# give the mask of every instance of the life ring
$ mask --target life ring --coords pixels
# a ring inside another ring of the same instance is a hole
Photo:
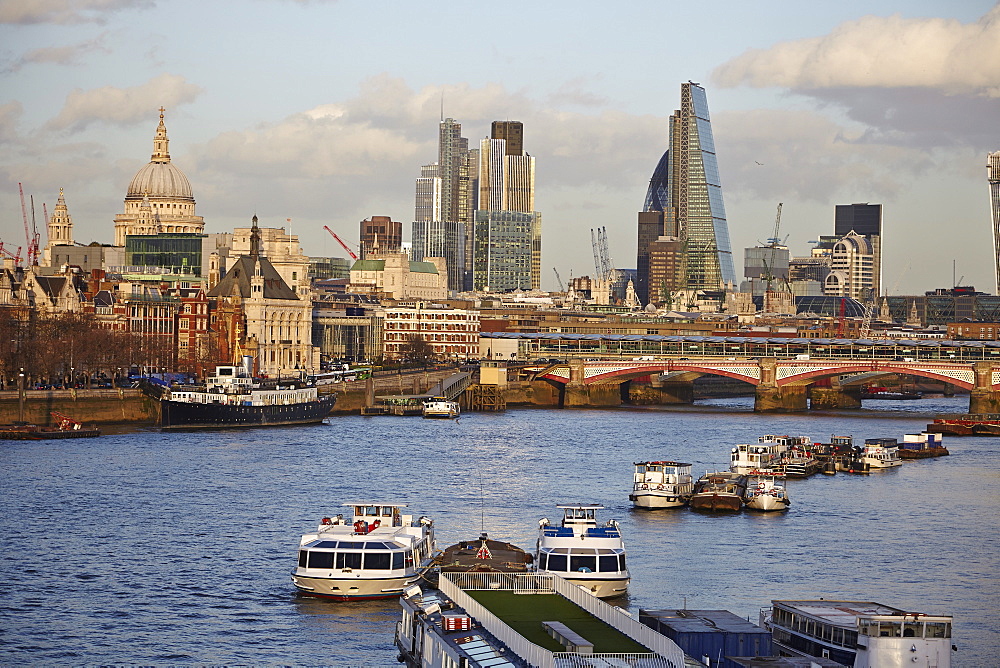
[[[766,486],[764,482],[760,482],[759,484],[758,482],[758,489],[763,490],[767,487]]]
[[[639,488],[642,490],[646,490],[648,489],[648,485],[644,483],[639,486]]]
[[[656,489],[660,491],[661,491],[665,488],[664,487],[661,483],[660,485],[657,485]]]

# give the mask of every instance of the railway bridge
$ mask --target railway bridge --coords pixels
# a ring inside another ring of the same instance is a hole
[[[860,408],[862,388],[882,376],[902,374],[943,382],[970,393],[970,413],[1000,413],[1000,342],[898,339],[894,340],[637,335],[550,333],[484,333],[481,345],[488,358],[501,359],[538,360],[529,373],[532,381],[548,383],[559,391],[561,405],[616,405],[623,400],[622,385],[646,377],[667,404],[693,401],[693,380],[706,374],[733,378],[754,386],[756,411],[802,411],[811,408]]]
[[[654,360],[572,359],[538,368],[533,378],[555,384],[563,396],[563,405],[587,405],[615,403],[622,397],[619,386],[635,379],[649,377],[653,388],[662,393],[667,401],[688,402],[693,400],[693,379],[707,374],[732,378],[755,386],[755,411],[803,411],[812,408],[850,408],[861,407],[861,388],[879,377],[891,374],[905,374],[947,383],[970,392],[970,413],[1000,413],[1000,367],[991,362],[849,360],[835,359],[784,360],[775,358],[740,359],[686,358]]]

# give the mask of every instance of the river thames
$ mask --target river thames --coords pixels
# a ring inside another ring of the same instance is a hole
[[[727,467],[730,447],[768,433],[802,435],[824,442],[832,435],[897,438],[922,430],[934,414],[966,411],[967,396],[912,401],[869,401],[863,410],[771,416],[751,413],[752,399],[715,399],[692,406],[580,410],[517,409],[498,414],[468,413],[455,422],[392,417],[333,417],[326,426],[169,434],[141,429],[70,441],[0,441],[0,545],[0,664],[145,664],[397,665],[392,633],[400,612],[397,600],[345,603],[299,597],[290,582],[299,536],[350,502],[401,502],[435,521],[439,548],[486,532],[532,550],[540,517],[560,518],[556,503],[600,503],[622,525],[632,578],[629,596],[616,602],[629,610],[667,608],[726,609],[754,621],[771,599],[828,598],[871,600],[913,611],[954,615],[953,666],[997,666],[1000,651],[1000,531],[999,438],[944,438],[952,456],[912,462],[867,476],[840,475],[788,481],[792,507],[785,513],[707,516],[687,510],[634,511],[629,502],[633,461],[673,459],[692,463],[694,475]]]

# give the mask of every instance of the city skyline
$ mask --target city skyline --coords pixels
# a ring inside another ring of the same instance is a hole
[[[343,255],[323,224],[354,244],[358,222],[379,214],[407,224],[413,213],[413,178],[436,151],[441,117],[460,120],[469,138],[486,137],[494,119],[520,119],[539,166],[535,208],[545,213],[541,287],[555,289],[553,266],[565,277],[594,273],[589,229],[606,225],[614,264],[629,269],[636,261],[635,218],[662,148],[679,83],[696,80],[708,91],[733,253],[769,237],[777,202],[784,202],[782,227],[793,255],[807,255],[809,241],[830,230],[836,205],[878,201],[884,208],[883,284],[913,293],[951,285],[953,278],[991,292],[996,288],[988,185],[982,175],[987,155],[1000,147],[1000,8],[992,2],[876,2],[864,7],[821,7],[803,18],[788,2],[757,8],[730,3],[711,30],[652,43],[634,38],[635,24],[704,21],[692,8],[637,2],[612,8],[593,3],[555,4],[533,9],[533,22],[517,35],[479,36],[476,50],[428,42],[420,36],[435,28],[435,11],[398,4],[386,20],[384,6],[338,2],[260,2],[255,5],[86,1],[66,4],[0,1],[4,93],[0,100],[0,241],[25,246],[17,182],[35,199],[36,225],[44,236],[43,201],[51,214],[62,187],[77,241],[110,243],[129,180],[146,163],[159,106],[166,107],[172,161],[188,176],[207,232],[232,231],[256,212],[264,226],[288,226],[310,256]],[[470,34],[489,19],[487,8],[471,6],[462,15]],[[379,25],[384,48],[372,50],[357,25]],[[404,49],[419,49],[421,58],[401,58]]]

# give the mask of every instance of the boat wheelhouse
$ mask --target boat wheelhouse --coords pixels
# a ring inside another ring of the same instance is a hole
[[[648,509],[680,507],[686,505],[693,491],[693,479],[691,473],[691,464],[671,461],[650,461],[635,463],[633,490],[629,497],[635,507]]]
[[[769,441],[765,442],[760,441],[755,444],[740,444],[732,448],[730,469],[733,473],[746,474],[753,470],[769,468],[778,464],[789,446],[777,442]]]
[[[438,668],[452,666],[503,668],[555,668],[567,666],[630,666],[646,668],[690,668],[702,665],[687,657],[674,641],[637,620],[626,612],[594,597],[559,576],[551,574],[477,573],[442,572],[438,589],[425,592],[416,586],[407,589],[400,601],[402,616],[396,627],[395,643],[399,651],[398,660],[410,668]]]
[[[316,531],[305,534],[300,539],[297,568],[292,572],[292,581],[301,593],[340,600],[357,600],[399,597],[404,588],[419,580],[422,571],[430,568],[435,549],[433,521],[426,517],[415,519],[404,512],[405,504],[359,504],[343,504],[354,509],[350,520],[341,515],[323,518]]]
[[[820,599],[816,600],[773,600],[771,608],[761,609],[760,625],[771,630],[773,647],[783,656],[824,657],[855,668],[897,668],[904,665],[919,668],[949,668],[952,648],[951,641],[952,617],[909,612],[879,603]]]
[[[861,461],[868,464],[870,468],[874,469],[895,467],[902,465],[902,460],[898,455],[899,450],[896,438],[873,438],[866,439],[861,458]]]
[[[625,549],[618,523],[612,519],[601,525],[597,524],[596,511],[605,507],[597,504],[566,504],[556,506],[564,512],[561,526],[551,526],[547,517],[539,521],[539,535],[536,546],[535,567],[537,573],[558,575],[601,598],[623,595],[626,591],[630,578],[625,562]]]

